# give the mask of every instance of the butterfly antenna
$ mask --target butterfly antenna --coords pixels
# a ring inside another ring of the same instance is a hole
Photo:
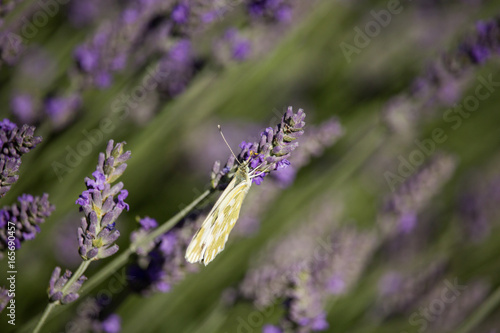
[[[238,163],[239,164],[241,165],[240,161],[238,159],[232,150],[230,146],[224,136],[222,132],[221,126],[219,125],[218,124],[218,128],[221,135],[224,141],[228,147],[232,154],[235,158]]]

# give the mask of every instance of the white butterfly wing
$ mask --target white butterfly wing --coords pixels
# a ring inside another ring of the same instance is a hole
[[[214,259],[216,255],[224,249],[229,234],[238,219],[241,206],[251,184],[250,180],[236,182],[238,180],[234,178],[217,201],[200,228],[193,238],[187,249],[185,258],[188,262],[194,263],[202,261],[206,265]]]

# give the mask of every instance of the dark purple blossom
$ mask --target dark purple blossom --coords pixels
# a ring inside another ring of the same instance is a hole
[[[123,183],[119,183],[112,185],[123,173],[128,165],[124,162],[129,159],[131,155],[130,151],[124,152],[123,150],[124,142],[114,145],[113,140],[109,140],[105,153],[100,153],[96,171],[92,174],[95,179],[85,178],[87,190],[83,191],[75,203],[81,206],[80,210],[84,212],[85,216],[81,220],[81,226],[78,230],[79,248],[79,253],[84,260],[97,260],[110,256],[118,251],[118,247],[115,243],[120,234],[114,227],[117,219],[124,209],[129,209],[129,205],[124,201],[128,195],[128,191],[123,189]]]
[[[193,235],[199,227],[205,216],[197,213],[193,213],[193,217],[189,217],[164,234],[159,237],[154,241],[136,251],[138,255],[136,261],[127,267],[127,277],[130,288],[135,291],[144,295],[149,295],[155,292],[169,292],[174,285],[182,280],[187,274],[198,271],[198,266],[190,264],[184,258],[186,250],[191,240]],[[157,225],[157,221],[148,217],[139,220],[139,229],[135,231],[131,234],[131,241],[135,243],[139,242],[141,238],[147,236]]]
[[[41,197],[34,197],[28,194],[24,194],[18,198],[18,202],[10,206],[6,206],[0,210],[0,259],[8,248],[8,238],[11,234],[8,228],[13,226],[7,222],[14,223],[15,230],[13,233],[16,250],[21,247],[21,243],[27,240],[32,240],[36,234],[40,232],[40,225],[45,222],[45,219],[49,217],[55,208],[48,200],[48,194],[45,194]]]
[[[56,267],[53,272],[51,278],[49,282],[49,286],[48,293],[50,302],[60,302],[60,304],[68,304],[75,301],[79,297],[78,292],[81,287],[83,283],[87,278],[83,275],[78,278],[78,280],[69,287],[68,290],[62,291],[70,279],[72,275],[71,271],[67,270],[61,277],[61,267]]]

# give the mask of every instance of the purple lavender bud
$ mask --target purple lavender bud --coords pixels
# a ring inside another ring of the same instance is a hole
[[[83,283],[87,278],[82,275],[69,289],[65,294],[62,291],[62,290],[69,280],[73,274],[67,269],[65,273],[62,277],[61,274],[61,267],[56,267],[53,272],[50,279],[48,293],[50,302],[59,302],[62,304],[67,304],[72,302],[76,300],[79,296],[77,293],[81,287]]]
[[[11,233],[8,230],[8,222],[11,222],[15,224],[15,241],[17,249],[21,247],[21,243],[26,240],[30,240],[34,238],[36,234],[40,232],[40,225],[44,222],[46,218],[50,216],[55,207],[48,200],[48,194],[45,194],[41,197],[35,197],[24,194],[18,198],[18,204],[14,204],[10,206],[6,206],[0,210],[0,257],[3,257],[3,252],[8,249],[8,238]]]
[[[253,178],[253,182],[258,185],[262,182],[264,177],[271,171],[277,170],[278,164],[281,168],[288,162],[281,162],[289,159],[291,152],[297,148],[298,144],[295,140],[303,134],[303,132],[305,114],[301,108],[295,115],[291,106],[289,107],[282,118],[280,123],[274,128],[268,128],[263,131],[259,143],[255,142],[247,142],[243,141],[240,145],[241,151],[238,156],[238,160],[247,162],[252,169],[258,168],[261,174]],[[225,168],[214,177],[214,173],[212,173],[212,186],[217,187],[225,187],[236,169],[235,165],[230,166],[231,156]]]
[[[99,153],[98,165],[92,175],[94,179],[86,178],[85,182],[88,190],[82,192],[79,198],[76,202],[85,215],[78,230],[79,246],[79,252],[84,260],[98,260],[112,255],[118,251],[118,247],[115,243],[120,234],[118,230],[114,229],[115,223],[121,213],[125,209],[129,210],[129,205],[124,201],[128,195],[128,191],[123,188],[123,183],[114,184],[111,188],[111,184],[119,178],[123,173],[127,166],[124,162],[130,158],[132,153],[123,151],[124,142],[115,145],[112,139],[107,144],[106,153]]]

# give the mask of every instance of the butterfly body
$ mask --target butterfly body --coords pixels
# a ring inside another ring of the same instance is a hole
[[[215,258],[215,256],[223,250],[229,234],[238,219],[242,203],[251,185],[253,176],[249,168],[248,163],[242,163],[238,168],[232,180],[216,202],[204,221],[201,227],[194,236],[187,249],[185,257],[187,261],[193,263],[202,262],[206,265]]]

